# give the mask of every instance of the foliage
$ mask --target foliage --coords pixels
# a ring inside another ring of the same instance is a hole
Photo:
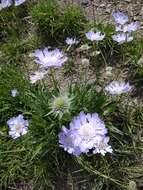
[[[86,21],[85,17],[83,13],[79,7],[74,6],[70,6],[64,7],[63,11],[59,7],[56,1],[51,0],[47,0],[45,1],[39,1],[39,3],[33,7],[30,14],[31,14],[33,21],[37,25],[38,33],[39,33],[43,43],[45,44],[49,44],[54,42],[58,42],[65,39],[66,36],[71,36],[76,35],[74,36],[79,36],[84,27],[84,25]]]

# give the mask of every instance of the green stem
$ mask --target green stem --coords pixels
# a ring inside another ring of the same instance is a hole
[[[97,42],[97,44],[98,48],[104,61],[105,66],[107,66],[107,62],[105,57],[102,52],[101,48],[99,46]]]
[[[86,162],[83,163],[83,159],[81,157],[77,157],[76,160],[83,168],[89,172],[95,173],[94,174],[104,178],[111,181],[116,184],[120,186],[121,187],[126,188],[124,189],[128,189],[128,188],[127,184],[126,187],[123,183],[122,185],[120,181],[110,177],[111,176],[108,176],[102,173],[101,172],[94,169],[93,170],[93,166],[92,168],[91,166],[86,164]]]
[[[51,68],[51,77],[54,87],[56,91],[59,91],[58,82],[55,78],[55,72],[53,68]]]
[[[99,70],[97,66],[96,59],[96,53],[95,55],[95,59],[96,67],[95,71],[96,75],[96,81],[99,81]],[[96,50],[96,44],[94,42],[93,47],[94,52],[96,52],[97,48]]]

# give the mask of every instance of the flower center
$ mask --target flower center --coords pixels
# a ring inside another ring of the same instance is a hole
[[[23,128],[23,125],[19,123],[15,125],[15,129],[17,132]]]
[[[63,109],[65,107],[65,103],[64,99],[60,98],[56,98],[55,103],[55,108],[58,110]]]
[[[101,142],[96,146],[101,150],[102,150],[106,149],[108,145],[106,143],[102,142]]]
[[[90,123],[86,123],[80,128],[79,132],[82,137],[86,139],[92,138],[94,136],[95,132],[95,131],[91,125]]]

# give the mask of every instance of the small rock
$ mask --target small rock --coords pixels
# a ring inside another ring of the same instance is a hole
[[[99,7],[102,8],[106,7],[106,4],[100,4]]]
[[[105,10],[105,13],[111,13],[111,9],[109,8]]]
[[[130,0],[126,0],[124,1],[130,3],[132,1]]]

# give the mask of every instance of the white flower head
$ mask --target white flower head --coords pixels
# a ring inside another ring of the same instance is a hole
[[[131,36],[131,35],[127,33],[128,34],[124,33],[119,33],[114,35],[113,34],[112,39],[120,44],[123,44],[125,42],[131,42],[133,40],[133,36]]]
[[[92,47],[87,44],[82,44],[84,45],[81,45],[80,49],[79,47],[80,51],[87,51]]]
[[[33,84],[40,80],[42,80],[47,73],[47,71],[35,71],[34,73],[30,75],[30,80],[31,84]]]
[[[12,91],[11,89],[11,95],[12,97],[16,97],[18,93],[17,89],[13,89]]]
[[[105,35],[105,34],[100,33],[102,32],[96,32],[96,33],[92,31],[90,31],[85,34],[88,40],[93,41],[102,41],[104,39]]]
[[[124,31],[123,30],[123,29],[122,25],[116,25],[115,27],[115,31],[118,32]]]
[[[124,25],[117,25],[115,28],[116,33],[117,32],[121,32],[125,33],[128,32],[128,24]]]
[[[39,64],[43,67],[45,68],[52,67],[60,67],[66,62],[68,58],[65,56],[63,52],[62,52],[58,49],[57,48],[53,50],[49,50],[49,48],[45,48],[42,50],[36,50],[34,54],[35,59],[36,57],[35,62]]]
[[[16,117],[14,117],[10,119],[7,121],[7,125],[9,126],[9,135],[14,139],[15,139],[21,136],[26,134],[28,131],[29,122],[28,121],[24,119],[23,115],[19,114],[21,115],[19,115]]]
[[[106,66],[105,72],[105,76],[109,77],[113,75],[112,74],[113,67],[108,66],[107,68]]]
[[[67,37],[65,41],[67,43],[65,44],[72,45],[77,44],[79,42],[75,39],[77,38],[71,38]]]
[[[137,21],[135,22],[133,22],[127,25],[127,32],[133,32],[137,31],[140,27],[140,23]]]
[[[129,19],[128,16],[123,13],[119,11],[113,13],[113,17],[116,23],[122,25],[126,24],[127,23]]]
[[[81,61],[81,62],[84,66],[88,66],[90,62],[89,59],[85,58],[84,57]]]
[[[94,154],[99,153],[104,156],[105,156],[106,153],[112,153],[113,151],[112,147],[108,144],[108,143],[110,139],[108,136],[106,137],[105,137],[101,140],[97,142],[96,142],[94,151],[93,152]]]
[[[105,87],[105,91],[106,91],[113,95],[118,95],[129,92],[131,91],[133,87],[131,86],[130,86],[129,82],[125,83],[126,82],[112,81],[110,84]]]

